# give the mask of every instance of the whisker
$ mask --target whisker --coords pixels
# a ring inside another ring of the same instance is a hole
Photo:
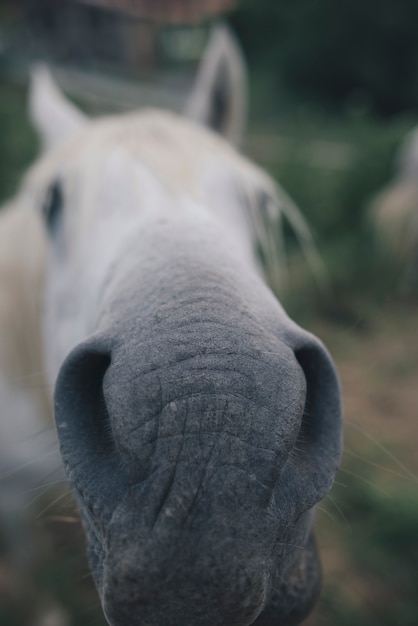
[[[44,519],[49,522],[57,522],[71,524],[81,524],[81,522],[80,518],[72,516],[60,516],[56,515],[54,516],[48,516],[48,517]]]
[[[386,493],[377,483],[375,483],[352,471],[342,467],[341,468],[340,466],[339,471],[350,475],[367,484],[373,488],[374,489],[381,492],[383,495],[387,495],[387,491]]]
[[[41,484],[36,487],[24,491],[22,495],[26,495],[42,489],[46,490],[55,485],[60,484],[67,483],[67,480],[65,478],[45,484]]]
[[[343,453],[353,458],[360,460],[366,464],[374,467],[381,470],[403,479],[406,480],[411,480],[412,482],[416,482],[411,476],[407,475],[370,460],[357,454],[346,448]]]
[[[72,494],[71,490],[67,490],[67,491],[60,495],[52,501],[43,509],[36,515],[36,519],[39,519],[42,515],[56,504],[65,498],[71,495]]]
[[[43,426],[36,432],[31,436],[34,438],[38,437],[41,435],[46,433],[47,432],[51,432],[55,431],[55,427],[54,427],[53,423],[48,423]]]
[[[93,580],[91,572],[87,572],[87,573],[81,575],[76,578],[78,579],[76,580],[81,581],[89,579]]]
[[[344,488],[348,488],[349,486],[346,484],[339,481],[334,480],[333,483],[333,485],[339,486]]]
[[[329,511],[324,507],[320,506],[322,505],[317,504],[315,508],[328,516],[333,522],[338,523],[338,519]]]
[[[340,507],[335,501],[333,497],[329,494],[327,494],[326,498],[328,498],[331,502],[343,520],[346,527],[349,533],[352,534],[352,529],[345,515]]]
[[[378,441],[369,433],[363,430],[361,427],[354,423],[346,420],[346,424],[352,428],[356,429],[358,431],[380,449],[391,459],[397,464],[399,468],[403,470],[414,482],[418,482],[418,477],[410,470],[393,454],[382,444]]]
[[[47,490],[47,487],[45,487],[45,489],[39,493],[37,494],[26,503],[25,508],[27,509],[31,508],[34,504],[44,496]]]
[[[58,448],[54,449],[44,454],[40,457],[30,460],[14,468],[7,471],[0,475],[0,482],[17,474],[28,467],[35,465],[42,461],[46,458],[58,454]]]
[[[287,547],[292,547],[303,551],[303,550],[307,549],[305,548],[307,547],[296,544],[280,542],[279,541],[276,545]]]

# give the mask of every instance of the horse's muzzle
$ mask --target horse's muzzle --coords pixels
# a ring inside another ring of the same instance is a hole
[[[339,391],[332,364],[321,344],[302,330],[280,339],[255,327],[252,334],[236,328],[210,324],[182,324],[168,334],[151,335],[142,322],[141,330],[126,329],[122,335],[103,331],[76,348],[64,364],[56,386],[56,422],[65,469],[76,492],[88,538],[91,568],[111,625],[205,626],[288,625],[298,622],[307,612],[318,589],[319,566],[311,537],[312,508],[328,491],[338,464],[340,445]]]

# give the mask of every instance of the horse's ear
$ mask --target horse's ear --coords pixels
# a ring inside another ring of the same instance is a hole
[[[234,144],[239,144],[242,139],[246,124],[247,100],[247,79],[245,63],[237,42],[227,27],[219,25],[213,29],[191,94],[185,108],[185,115],[208,126],[223,135]]]
[[[64,141],[77,132],[87,121],[87,117],[69,101],[63,95],[46,67],[39,65],[32,68],[29,95],[29,111],[32,122],[39,134],[44,149],[50,149]]]

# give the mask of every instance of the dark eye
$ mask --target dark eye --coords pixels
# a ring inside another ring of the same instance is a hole
[[[55,181],[48,190],[42,210],[45,222],[50,232],[54,231],[62,211],[63,205],[63,195],[61,186],[59,181]]]

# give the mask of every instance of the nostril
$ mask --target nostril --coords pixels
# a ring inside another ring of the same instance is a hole
[[[317,386],[321,367],[316,350],[311,347],[305,347],[295,353],[296,358],[304,373],[306,382],[306,389],[305,402],[301,425],[298,433],[297,440],[298,449],[309,447],[313,446],[318,436],[320,427],[319,421],[315,417],[318,399],[317,394]]]
[[[103,543],[106,538],[106,529],[113,513],[119,497],[123,497],[128,487],[128,480],[116,446],[112,425],[112,415],[108,410],[105,398],[106,374],[111,366],[111,353],[106,347],[102,338],[93,337],[79,345],[72,351],[63,364],[59,373],[55,390],[55,420],[61,455],[66,473],[77,498],[91,549],[91,559],[101,559],[103,555]]]
[[[113,434],[112,425],[105,399],[103,386],[105,375],[111,363],[110,353],[82,344],[71,353],[62,366],[57,382],[55,392],[55,415],[62,456],[67,470],[71,470],[81,459],[93,461],[110,459],[117,457],[117,451]]]
[[[306,381],[306,392],[304,412],[298,438],[300,442],[310,446],[320,443],[322,437],[329,435],[333,438],[338,425],[340,415],[339,396],[339,389],[335,371],[330,358],[321,345],[314,344],[298,349],[295,354],[296,358],[304,373]]]
[[[341,425],[342,420],[339,385],[333,364],[327,352],[318,340],[313,340],[295,351],[296,358],[304,373],[306,381],[306,396],[304,410],[298,435],[296,441],[294,451],[299,463],[304,466],[304,474],[309,475],[316,484],[316,490],[321,498],[329,489],[339,464],[342,444]]]

